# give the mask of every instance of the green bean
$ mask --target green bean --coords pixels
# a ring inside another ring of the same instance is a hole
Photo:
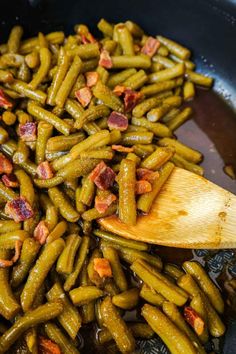
[[[8,330],[8,331],[4,333],[0,339],[0,353],[5,353],[18,338],[26,331],[30,328],[34,326],[49,320],[56,317],[63,311],[63,305],[59,302],[52,303],[47,303],[38,307],[34,310],[27,313],[18,319],[16,321]]]
[[[179,306],[181,306],[185,304],[189,296],[184,292],[183,294],[181,289],[174,284],[165,277],[154,268],[144,261],[139,259],[134,262],[131,266],[131,270],[135,272],[148,286],[152,288],[163,296],[168,300],[174,303]]]
[[[161,171],[160,170],[160,174],[159,178],[154,181],[152,185],[152,191],[144,194],[140,197],[137,203],[137,207],[138,209],[143,211],[144,212],[149,212],[153,202],[155,199],[161,188],[166,181],[170,175],[174,167],[173,163],[167,162],[163,167]]]
[[[178,280],[179,277],[185,274],[184,273],[184,272],[175,265],[173,264],[168,263],[164,265],[164,272],[168,275],[175,279],[176,280]]]
[[[130,248],[142,251],[145,251],[149,249],[149,248],[148,244],[138,241],[126,239],[122,237],[120,237],[116,235],[99,229],[95,229],[93,233],[94,233],[94,235],[99,237],[103,239],[112,243],[114,243],[121,246]]]
[[[99,118],[108,116],[110,112],[110,110],[107,106],[102,104],[103,105],[93,106],[89,108],[80,115],[79,119],[76,120],[75,125],[74,125],[76,129],[81,129],[85,123],[87,123],[95,120]]]
[[[138,156],[133,153],[128,153],[126,157],[126,158],[134,161],[137,167],[138,165],[139,167],[141,160]]]
[[[80,200],[81,187],[78,187],[75,192],[75,199],[76,209],[78,212],[78,213],[82,214],[86,209],[86,207]]]
[[[31,178],[22,170],[16,170],[15,173],[20,185],[20,195],[25,198],[26,198],[29,203],[29,204],[33,206],[35,199],[35,193]]]
[[[166,301],[165,301],[162,306],[163,311],[176,326],[189,338],[196,348],[198,353],[205,354],[207,354],[199,341],[199,340],[195,333],[191,330],[185,321],[185,320],[179,311],[176,305],[170,302]]]
[[[61,191],[56,187],[53,187],[48,189],[48,194],[53,204],[58,208],[60,213],[66,220],[70,222],[74,222],[78,220],[79,218],[79,214],[74,209],[74,208],[67,199],[63,192]]]
[[[0,70],[0,82],[9,83],[11,83],[14,79],[14,78],[11,72],[10,71]]]
[[[203,297],[202,296],[200,292],[199,294],[193,297],[191,301],[190,305],[204,321],[204,326],[203,333],[199,335],[199,338],[202,343],[207,343],[209,339],[209,335],[207,325],[208,321],[206,308]]]
[[[24,162],[20,163],[19,166],[26,172],[33,177],[36,175],[36,169],[37,167],[33,162],[28,159]]]
[[[39,52],[40,58],[40,66],[37,72],[30,83],[29,82],[29,87],[33,90],[35,90],[41,83],[44,80],[48,73],[50,68],[51,62],[51,53],[48,48],[41,48]]]
[[[58,223],[49,234],[46,241],[48,242],[46,243],[50,243],[61,237],[67,230],[67,222],[66,222],[63,220]]]
[[[136,69],[132,68],[128,69],[126,69],[117,73],[111,74],[107,83],[108,86],[112,88],[124,82],[132,76],[137,73]]]
[[[38,66],[40,62],[39,58],[39,54],[38,51],[34,50],[33,51],[25,56],[25,62],[29,68],[34,69]]]
[[[175,62],[174,62],[170,59],[164,56],[163,56],[158,53],[157,55],[153,56],[152,61],[160,64],[164,67],[166,68],[170,68],[174,66],[175,66]]]
[[[41,179],[35,178],[34,180],[34,184],[39,188],[43,188],[41,189],[48,188],[52,188],[57,186],[62,183],[63,183],[63,178],[59,176],[56,176],[49,179]]]
[[[97,68],[98,64],[98,58],[93,58],[95,59],[90,59],[82,62],[81,73],[85,73],[89,71],[93,71]]]
[[[117,204],[113,202],[107,209],[105,212],[101,213],[95,208],[93,208],[89,209],[82,214],[82,218],[86,221],[92,221],[96,219],[112,215],[117,211]]]
[[[93,251],[88,263],[87,271],[88,277],[92,285],[96,285],[98,288],[102,287],[104,282],[104,278],[100,276],[94,268],[94,259],[98,258],[102,258],[102,252],[97,248],[96,247]]]
[[[67,278],[64,284],[64,290],[67,291],[68,291],[74,286],[79,275],[85,260],[88,250],[90,241],[89,237],[85,236],[81,238],[82,239],[78,253],[77,259],[76,259],[73,272],[70,273]]]
[[[24,62],[24,58],[22,55],[13,53],[6,53],[1,56],[1,64],[3,68],[7,68],[10,67],[15,68],[19,68],[22,64]],[[16,72],[13,71],[14,75],[15,76],[16,76]]]
[[[47,147],[46,145],[47,151],[66,151],[70,149],[75,145],[79,143],[80,141],[84,140],[85,136],[84,133],[80,132],[72,134],[71,134],[68,136],[57,136],[50,138],[48,136],[47,143]]]
[[[99,148],[95,150],[91,150],[82,152],[80,155],[82,159],[86,158],[90,159],[94,158],[95,159],[105,159],[112,160],[112,159],[114,155],[114,151],[110,148],[112,147],[107,147],[103,148]]]
[[[100,162],[99,159],[93,159],[79,158],[69,163],[63,168],[60,169],[57,173],[57,177],[61,177],[64,179],[81,177],[86,175],[92,171],[96,165]]]
[[[112,299],[112,303],[116,306],[123,309],[128,310],[130,310],[137,306],[139,299],[139,289],[135,288],[132,288],[121,293],[113,296]]]
[[[112,303],[112,302],[110,297],[106,297],[103,301],[101,305],[101,310],[103,319],[105,326],[110,329],[109,330],[119,349],[122,353],[128,352],[132,352],[134,350],[135,346],[135,342],[130,330],[127,326],[126,324],[119,314],[118,310],[115,307]]]
[[[20,49],[20,53],[25,54],[32,52],[32,50],[38,49],[39,48],[39,44],[38,37],[34,37],[27,39],[21,43]],[[46,39],[52,44],[62,44],[64,40],[65,36],[64,32],[59,31],[57,32],[52,32],[46,35]]]
[[[193,99],[195,95],[195,91],[194,84],[191,82],[185,82],[183,89],[183,94],[185,102],[186,101]]]
[[[63,47],[62,48],[61,46],[60,51],[58,58],[58,66],[55,74],[52,81],[51,85],[48,90],[47,104],[51,105],[55,105],[55,100],[58,90],[59,90],[62,83],[68,70],[70,64],[70,60]]]
[[[75,92],[81,88],[82,88],[87,85],[86,84],[86,83],[84,75],[82,74],[83,73],[79,74],[74,85],[71,90],[69,97],[71,98],[75,98]],[[83,65],[85,64],[82,64],[82,68],[83,70]],[[65,107],[66,109],[66,104]]]
[[[186,160],[182,157],[176,153],[175,153],[171,160],[177,167],[180,167],[190,171],[197,174],[201,176],[203,175],[204,171],[202,167],[190,162]]]
[[[69,56],[77,56],[81,58],[83,60],[91,59],[94,58],[99,57],[100,53],[99,51],[99,47],[98,43],[89,43],[87,44],[82,44],[72,49],[67,51]]]
[[[7,44],[8,52],[11,53],[18,53],[20,45],[21,38],[23,34],[23,28],[20,26],[14,26],[11,31],[9,36]]]
[[[52,266],[55,262],[59,256],[63,249],[65,244],[62,239],[58,239],[51,243],[46,245],[39,257],[36,263],[31,270],[25,285],[21,294],[21,305],[24,311],[28,311],[31,307],[38,291],[43,283],[46,277]]]
[[[86,123],[83,125],[83,129],[88,135],[92,135],[96,133],[101,130],[99,126],[94,122],[88,122],[90,123]]]
[[[0,220],[0,234],[9,232],[14,231],[20,230],[21,228],[21,223],[16,223],[15,221],[11,220]]]
[[[143,36],[144,32],[141,27],[134,22],[132,21],[126,21],[125,24],[127,28],[128,28],[130,32],[134,37],[138,37],[138,38]]]
[[[142,315],[151,327],[161,338],[167,346],[171,353],[176,354],[183,353],[196,354],[197,350],[193,344],[187,336],[174,324],[156,307],[146,304],[142,307]]]
[[[178,96],[172,96],[163,100],[162,105],[159,107],[155,108],[148,112],[147,117],[148,120],[152,122],[155,122],[159,120],[173,108],[171,107],[178,107],[180,106],[182,102],[182,98]]]
[[[189,59],[190,55],[191,54],[189,50],[181,45],[175,42],[174,41],[162,36],[158,36],[157,38],[161,43],[167,47],[170,52],[179,58],[183,60]]]
[[[58,344],[63,353],[78,354],[79,354],[79,352],[70,339],[66,337],[62,331],[61,331],[57,325],[51,322],[49,322],[44,325],[44,329],[48,337],[54,342]]]
[[[162,82],[168,80],[173,79],[180,76],[184,75],[185,71],[185,67],[183,63],[178,63],[180,64],[177,64],[173,67],[158,71],[149,75],[149,82],[152,83]]]
[[[0,180],[0,197],[4,199],[6,201],[11,201],[19,196],[18,195],[18,194],[12,190],[13,189],[6,187]]]
[[[15,91],[22,95],[21,96],[29,98],[38,102],[42,104],[46,104],[45,103],[47,96],[43,91],[39,90],[32,90],[28,85],[28,84],[22,81],[18,80],[14,80],[14,82],[10,84],[8,84],[9,88],[10,88],[14,91]]]
[[[114,110],[118,112],[123,112],[124,109],[123,104],[119,98],[106,86],[100,81],[99,80],[95,86],[94,85],[93,92],[94,96],[98,99],[102,101],[105,105]]]
[[[84,177],[82,181],[82,186],[80,194],[80,201],[84,204],[88,206],[91,206],[92,203],[94,198],[95,190],[95,184],[90,180],[89,175],[88,175]]]
[[[124,272],[120,263],[119,256],[115,248],[109,247],[104,247],[103,250],[103,254],[104,258],[108,259],[112,269],[112,274],[114,281],[117,286],[121,291],[125,291],[128,289],[128,285]]]
[[[107,83],[109,77],[109,73],[104,67],[100,66],[98,66],[96,70],[96,71],[99,75],[99,77],[102,83],[105,84]]]
[[[76,101],[69,98],[68,98],[65,103],[65,109],[74,119],[79,120],[84,111],[83,107],[81,106],[79,102]]]
[[[134,52],[133,39],[131,34],[129,30],[126,25],[122,24],[118,24],[116,27],[117,32],[118,36],[118,41],[120,44],[124,55],[130,56],[134,56],[135,53]]]
[[[151,132],[128,132],[130,133],[126,133],[122,134],[122,138],[121,143],[125,145],[131,146],[135,144],[151,144],[153,139],[153,133]]]
[[[15,316],[20,310],[20,306],[14,296],[12,292],[12,290],[9,283],[9,272],[8,268],[0,268],[0,283],[1,287],[0,294],[0,314],[5,318],[9,320]],[[8,259],[9,255],[9,251],[4,249],[0,249],[0,258],[6,260]]]
[[[146,128],[157,136],[160,137],[167,137],[171,136],[171,132],[170,129],[163,124],[158,122],[151,122],[145,118],[139,118],[133,117],[131,123],[139,127],[144,127]]]
[[[58,316],[58,320],[59,322],[69,335],[72,339],[75,339],[78,332],[81,326],[81,321],[82,321],[79,313],[75,307],[72,304],[69,299],[64,292],[59,282],[55,282],[51,289],[47,292],[46,296],[48,301],[50,302],[54,302],[58,300],[62,302],[64,308],[62,313]]]
[[[141,166],[141,167],[153,170],[157,170],[158,169],[168,161],[172,157],[173,153],[169,148],[163,148],[159,147],[150,155],[142,161]]]
[[[65,247],[58,259],[56,268],[58,273],[64,274],[68,274],[72,273],[76,253],[81,243],[81,238],[79,235],[75,234],[71,234],[66,238],[65,242],[66,241]]]
[[[31,328],[25,333],[24,338],[25,336],[25,341],[27,345],[28,350],[33,354],[38,354],[38,349],[37,336],[37,332],[36,328]]]
[[[9,140],[9,136],[7,131],[2,127],[0,125],[0,144],[4,144],[5,143]]]
[[[195,69],[195,65],[192,61],[188,60],[184,60],[172,54],[170,54],[170,58],[174,61],[178,63],[184,63],[184,64],[186,68],[186,69],[190,70],[194,70]]]
[[[115,69],[137,68],[144,69],[148,69],[151,65],[151,61],[149,56],[142,54],[138,55],[130,56],[125,55],[119,56],[120,55],[111,57],[112,61],[112,68]]]
[[[37,132],[36,148],[35,155],[35,160],[37,164],[39,164],[44,161],[45,161],[45,153],[48,140],[49,138],[49,141],[53,131],[53,126],[50,124],[46,122],[42,121],[40,121],[38,125]]]
[[[98,132],[79,143],[74,146],[67,155],[63,156],[59,159],[53,162],[52,166],[56,171],[63,168],[64,166],[70,162],[72,162],[77,159],[82,151],[85,151],[92,148],[96,148],[107,145],[109,143],[110,139],[110,135],[109,131],[105,130],[103,130]]]
[[[19,68],[17,76],[18,79],[27,83],[30,81],[31,77],[31,73],[26,63],[24,61]]]
[[[208,276],[203,268],[199,263],[195,262],[186,261],[183,265],[184,269],[196,280],[201,288],[208,297],[212,304],[218,312],[222,314],[224,311],[224,303],[221,295],[219,290],[216,286]]]
[[[182,85],[183,81],[181,78],[177,78],[177,79],[158,82],[157,83],[145,86],[140,90],[146,97],[155,95],[156,94],[165,91],[170,90],[176,87],[178,87]]]
[[[79,306],[87,304],[92,301],[95,300],[100,297],[103,296],[103,291],[99,289],[95,286],[91,286],[87,285],[89,286],[81,286],[70,291],[69,294],[72,301],[74,305]]]
[[[157,107],[157,106],[161,105],[162,101],[159,97],[153,97],[146,99],[137,105],[135,107],[132,112],[132,113],[135,117],[139,118],[143,116],[150,110],[153,108]]]
[[[189,119],[192,113],[192,111],[191,107],[187,107],[181,111],[175,118],[171,119],[171,121],[167,123],[168,126],[170,130],[174,131],[180,127],[183,123]]]
[[[122,85],[123,85],[130,88],[131,89],[136,90],[143,86],[146,82],[148,79],[148,78],[144,70],[139,70],[139,71],[131,76],[123,82],[122,81]]]
[[[141,288],[140,293],[139,295],[146,301],[156,306],[161,306],[165,300],[165,299],[161,294],[157,293],[154,289],[150,287],[146,284],[144,283]]]
[[[103,36],[113,37],[113,25],[112,25],[107,21],[103,18],[98,22],[97,26],[100,31],[105,35]]]
[[[19,139],[17,146],[17,150],[15,152],[13,156],[13,161],[15,164],[19,164],[26,161],[28,159],[29,155],[30,152],[28,147],[23,140]]]
[[[150,72],[153,73],[159,71],[163,69],[163,65],[159,63],[153,62],[152,63],[150,68]]]
[[[119,216],[120,220],[129,225],[134,225],[136,222],[136,212],[135,191],[135,181],[136,183],[135,171],[136,167],[133,161],[126,159],[122,159],[119,175]]]
[[[186,73],[187,79],[193,83],[197,85],[203,86],[208,88],[212,86],[213,82],[213,78],[205,76],[199,73],[194,72],[190,70],[189,69]]]

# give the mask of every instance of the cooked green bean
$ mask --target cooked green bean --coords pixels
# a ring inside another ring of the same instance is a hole
[[[10,53],[18,53],[20,45],[21,38],[23,34],[23,28],[20,26],[14,26],[11,31],[9,36],[7,44],[9,54]]]
[[[77,177],[85,176],[93,170],[96,165],[100,162],[99,159],[93,159],[79,158],[69,163],[64,167],[60,169],[57,173],[57,177],[61,177],[64,179],[79,178]]]
[[[86,158],[91,159],[102,159],[107,160],[105,159],[112,160],[113,156],[114,156],[114,152],[111,147],[106,147],[104,148],[99,148],[95,150],[83,151],[80,155],[82,159]]]
[[[47,151],[66,151],[70,149],[75,145],[79,143],[80,141],[84,140],[85,136],[82,132],[78,132],[78,133],[71,134],[68,136],[57,136],[50,138],[48,136],[47,141],[47,146],[46,144]]]
[[[2,127],[0,125],[0,144],[3,144],[7,142],[9,138],[8,132]]]
[[[153,56],[152,61],[161,64],[162,66],[166,68],[170,68],[174,66],[175,66],[175,62],[174,62],[170,59],[166,57],[161,55],[158,53],[157,55]]]
[[[122,82],[122,86],[123,85],[131,89],[136,90],[144,85],[148,79],[148,78],[144,70],[139,70],[138,72],[134,74],[124,81]]]
[[[184,272],[175,265],[173,264],[168,263],[164,265],[164,272],[168,275],[175,279],[176,281],[180,276],[184,275]]]
[[[116,213],[117,209],[117,205],[114,201],[107,209],[107,210],[102,213],[101,213],[95,208],[93,208],[89,209],[82,214],[82,218],[86,221],[92,221],[96,219],[112,215]]]
[[[140,293],[140,297],[141,297],[146,301],[156,306],[161,306],[165,300],[165,299],[161,294],[157,293],[154,289],[150,287],[146,284],[144,283],[141,288]]]
[[[159,82],[145,86],[140,90],[146,97],[148,96],[152,96],[161,92],[170,90],[176,87],[178,87],[182,85],[183,81],[181,78],[178,78],[174,80],[168,80]]]
[[[207,326],[208,320],[207,316],[207,312],[203,297],[202,296],[200,292],[198,295],[194,296],[193,297],[190,303],[191,308],[193,308],[197,313],[204,321],[204,326],[203,333],[199,335],[199,338],[202,343],[207,343],[209,339],[209,335]]]
[[[111,37],[113,36],[113,25],[112,25],[107,21],[103,18],[98,22],[97,26],[100,31],[106,36]]]
[[[115,306],[126,310],[130,310],[137,306],[139,299],[139,289],[135,288],[133,288],[125,291],[112,297],[112,302]]]
[[[171,132],[169,128],[164,125],[164,124],[156,122],[151,122],[149,121],[145,118],[139,118],[133,117],[132,120],[132,124],[136,125],[135,126],[147,128],[149,131],[153,132],[156,136],[161,137],[167,137],[171,136]]]
[[[110,109],[105,105],[102,104],[98,106],[93,106],[84,111],[76,121],[74,126],[78,129],[81,129],[85,123],[87,123],[95,120],[99,118],[108,116],[110,112]]]
[[[44,329],[48,337],[54,342],[58,344],[63,353],[78,354],[79,354],[79,352],[70,339],[66,337],[62,331],[57,326],[57,325],[51,322],[47,322],[44,326]]]
[[[158,143],[160,146],[173,147],[178,155],[182,156],[182,157],[190,162],[195,163],[199,163],[202,159],[202,154],[196,150],[193,149],[178,141],[174,139],[168,138],[162,138],[164,139],[160,139]]]
[[[50,68],[51,62],[51,53],[48,48],[41,48],[39,52],[40,58],[40,66],[37,72],[30,83],[29,82],[29,87],[33,90],[35,90],[37,88],[47,75]]]
[[[173,154],[172,150],[171,150],[167,148],[160,148],[162,147],[158,148],[150,155],[142,161],[141,166],[141,167],[153,170],[157,170],[158,169],[167,162],[171,158]]]
[[[133,40],[132,36],[129,30],[126,25],[122,24],[118,24],[116,27],[117,32],[118,36],[118,41],[120,44],[124,55],[132,56],[134,55],[134,51]]]
[[[192,111],[191,107],[187,107],[181,111],[175,118],[171,119],[171,121],[167,123],[167,127],[168,126],[170,130],[174,131],[180,127],[183,123],[189,119],[192,113]]]
[[[152,122],[155,122],[159,120],[166,114],[174,107],[178,107],[180,106],[182,102],[182,98],[178,96],[172,96],[163,100],[162,105],[149,111],[147,115],[147,119]]]
[[[124,82],[132,76],[137,72],[136,69],[132,68],[128,69],[126,69],[118,73],[111,74],[107,83],[108,86],[112,88]]]
[[[27,83],[30,81],[31,77],[31,73],[26,63],[24,61],[19,68],[17,76],[18,79]]]
[[[123,133],[121,143],[125,145],[131,146],[135,144],[151,144],[153,139],[153,133],[151,132],[138,132],[140,131],[135,132]]]
[[[211,77],[208,77],[198,73],[194,72],[190,70],[189,69],[186,73],[186,75],[189,81],[190,81],[197,85],[203,86],[208,88],[212,86],[213,80]]]
[[[177,77],[184,75],[185,71],[185,67],[183,63],[179,63],[174,66],[173,67],[158,71],[149,75],[149,82],[151,83],[155,83],[164,81],[176,78]]]
[[[59,302],[53,302],[51,303],[47,303],[38,307],[34,310],[28,312],[21,317],[17,319],[15,323],[0,337],[0,353],[5,353],[18,338],[26,331],[30,328],[34,326],[45,322],[49,320],[58,316],[63,310],[63,305]]]
[[[39,46],[38,37],[34,37],[25,40],[21,43],[20,50],[20,51],[22,54],[26,54],[31,52],[37,48],[38,50]],[[66,35],[62,32],[58,31],[59,32],[52,32],[46,35],[46,38],[50,43],[55,44],[62,44],[64,40],[65,36]]]
[[[9,83],[11,83],[14,79],[14,78],[11,72],[9,71],[1,70],[0,68],[0,82]]]
[[[67,221],[74,222],[78,220],[79,218],[79,214],[75,211],[73,207],[62,191],[61,191],[56,187],[51,187],[53,188],[49,188],[48,193],[51,200],[54,205],[58,208],[60,213]]]
[[[99,53],[99,48],[98,43],[89,43],[87,44],[82,44],[72,49],[67,51],[69,56],[77,56],[81,58],[83,60],[91,59],[94,58],[99,57],[100,51]]]
[[[54,227],[52,231],[48,234],[46,242],[49,243],[50,243],[59,238],[67,231],[67,224],[64,220],[62,221],[61,221]]]
[[[105,105],[114,110],[118,112],[123,112],[124,109],[123,104],[119,98],[106,86],[100,81],[99,80],[93,89],[93,93],[96,98],[102,101]]]
[[[202,167],[190,162],[186,160],[181,156],[176,153],[175,153],[171,160],[176,166],[183,168],[199,175],[202,176],[204,171]]]
[[[37,164],[39,164],[44,161],[45,161],[45,155],[47,143],[51,136],[53,131],[53,126],[50,124],[46,122],[42,121],[40,121],[38,125],[37,136],[36,144],[35,159]]]
[[[189,50],[181,45],[175,42],[174,41],[162,36],[159,36],[157,37],[160,42],[168,48],[168,50],[176,56],[184,60],[189,59],[190,55],[191,54]]]
[[[151,61],[149,56],[142,54],[141,55],[127,56],[128,55],[117,56],[113,56],[111,57],[112,61],[112,68],[115,69],[137,68],[144,69],[148,69],[151,65]]]
[[[26,161],[28,159],[29,155],[30,152],[28,147],[23,140],[20,139],[18,142],[17,146],[17,150],[15,152],[13,156],[13,161],[15,164],[19,164]]]
[[[18,194],[12,190],[13,189],[6,187],[0,180],[0,197],[4,199],[6,201],[10,201],[18,197]]]
[[[21,229],[21,223],[16,223],[15,221],[11,220],[0,220],[0,234],[8,233],[9,232],[19,230]]]
[[[8,84],[9,86],[12,90],[17,92],[23,96],[31,99],[37,101],[42,104],[45,104],[46,99],[47,95],[43,91],[39,90],[32,90],[28,85],[28,84],[22,81],[18,80],[14,80],[14,82],[10,84]]]
[[[81,243],[81,238],[79,235],[75,234],[70,234],[68,237],[67,235],[65,247],[58,259],[56,268],[58,273],[65,274],[69,274],[73,271],[73,267],[76,253]]]
[[[103,296],[103,291],[99,289],[95,286],[91,286],[87,285],[89,286],[82,286],[74,289],[69,292],[70,297],[74,305],[79,306],[87,304],[92,301],[95,300],[100,297]]]
[[[185,82],[183,89],[183,94],[185,102],[186,101],[191,100],[193,97],[194,99],[195,94],[195,90],[194,85],[192,82]]]

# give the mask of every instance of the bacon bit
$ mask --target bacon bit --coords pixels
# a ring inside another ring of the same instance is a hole
[[[104,258],[95,258],[94,261],[94,270],[98,273],[101,278],[106,277],[112,277],[112,270],[108,259]]]
[[[147,55],[151,57],[154,55],[160,46],[161,44],[158,40],[153,37],[148,37],[148,38],[145,43],[141,50],[142,53]]]
[[[124,99],[125,111],[128,112],[132,111],[134,107],[135,107],[142,97],[142,93],[141,92],[137,92],[130,89],[127,89],[125,92]]]
[[[76,91],[75,94],[76,97],[83,107],[86,107],[90,102],[92,98],[92,93],[89,87],[85,87]]]
[[[117,199],[115,195],[111,193],[106,194],[108,195],[99,195],[95,197],[95,207],[99,213],[104,213],[113,202]]]
[[[45,162],[41,162],[37,167],[36,172],[38,175],[38,177],[44,180],[49,179],[53,177],[53,173],[52,168],[49,162],[47,161],[43,161]]]
[[[2,108],[7,109],[12,108],[13,104],[10,102],[2,89],[0,89],[0,107],[4,107]]]
[[[57,344],[50,340],[42,336],[39,336],[39,354],[62,354],[62,353],[59,346]]]
[[[3,154],[0,154],[0,174],[4,173],[8,174],[12,174],[11,173],[13,169],[13,166],[10,160],[6,158]]]
[[[13,199],[13,200],[6,203],[5,208],[5,213],[11,217],[15,222],[20,222],[30,218],[33,217],[34,213],[32,207],[24,197],[20,197]]]
[[[13,261],[11,260],[0,259],[0,268],[5,268],[9,267],[13,265]]]
[[[81,39],[83,44],[93,43],[97,42],[96,40],[90,32],[89,32],[85,35],[86,34],[81,34]]]
[[[124,94],[127,89],[126,86],[120,85],[116,85],[114,89],[113,88],[113,93],[117,95],[118,97]]]
[[[50,232],[47,226],[47,223],[43,220],[41,221],[40,221],[34,230],[34,238],[42,245],[46,243],[47,236],[48,236]]]
[[[14,188],[19,186],[19,184],[14,174],[8,174],[10,175],[4,174],[2,177],[2,181],[6,187],[9,187]]]
[[[21,240],[17,240],[15,243],[15,253],[12,259],[13,263],[17,262],[18,258],[19,259],[21,251],[22,245],[23,244]]]
[[[121,145],[112,145],[112,149],[119,152],[129,153],[134,151],[134,148],[132,147],[125,147]]]
[[[106,49],[102,49],[101,53],[100,54],[99,65],[107,69],[113,68],[112,67],[112,61],[109,53]]]
[[[188,322],[198,335],[200,335],[202,334],[204,330],[205,324],[203,320],[193,308],[189,307],[185,307],[184,312],[184,316],[187,322]]]
[[[148,181],[152,183],[153,181],[159,177],[159,174],[156,170],[155,172],[151,170],[144,168],[138,168],[136,171],[137,175],[137,179],[140,180],[144,180]]]
[[[109,129],[116,129],[121,131],[125,131],[128,127],[128,118],[124,115],[120,113],[113,111],[108,118],[107,122]]]
[[[19,124],[19,135],[23,141],[28,141],[26,142],[34,141],[36,140],[36,136],[37,128],[36,123],[32,122],[28,122],[24,124]]]
[[[102,190],[106,190],[112,186],[115,179],[116,175],[113,170],[109,167],[103,162],[103,161],[99,163],[90,174],[89,178],[92,181],[96,184],[96,186]]]
[[[98,81],[99,77],[99,74],[97,72],[93,71],[94,72],[87,72],[85,73],[87,85],[89,87],[95,86]]]
[[[147,193],[152,191],[152,187],[151,183],[145,180],[139,180],[141,181],[137,181],[136,184],[135,188],[136,194],[142,194]]]

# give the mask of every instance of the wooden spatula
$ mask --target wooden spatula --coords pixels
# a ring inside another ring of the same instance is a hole
[[[149,214],[145,216],[140,216],[136,225],[131,227],[124,224],[115,216],[103,218],[99,220],[100,225],[107,230],[123,237],[155,244],[174,247],[185,248],[209,248],[213,249],[222,248],[236,248],[236,196],[202,177],[180,168],[174,168],[173,172],[163,187],[160,193],[156,199]]]

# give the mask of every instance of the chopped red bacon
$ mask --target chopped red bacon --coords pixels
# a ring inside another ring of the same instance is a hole
[[[120,113],[113,111],[108,118],[107,123],[110,130],[114,129],[122,131],[125,131],[128,127],[128,118],[124,115]]]
[[[184,308],[184,316],[187,322],[188,322],[198,335],[200,335],[202,334],[204,330],[205,324],[203,320],[194,309],[189,306]]]
[[[19,184],[14,174],[4,174],[2,177],[2,181],[6,187],[8,187],[15,188],[19,186]]]
[[[96,42],[96,40],[90,32],[89,31],[86,35],[84,34],[81,35],[81,39],[83,44],[94,43]]]
[[[36,123],[32,122],[28,122],[24,124],[19,124],[19,134],[20,138],[24,141],[31,142],[31,141],[35,141],[36,139],[37,128]]]
[[[10,102],[2,89],[0,89],[0,107],[4,107],[2,108],[7,109],[12,108],[13,105],[12,102]]]
[[[86,107],[90,102],[92,98],[92,93],[89,87],[86,86],[86,87],[80,89],[75,92],[75,95],[76,97],[83,107]]]
[[[159,174],[156,170],[155,172],[151,170],[144,168],[138,168],[136,171],[137,175],[137,179],[140,180],[144,180],[148,181],[152,183],[155,179],[159,177]]]
[[[39,178],[44,180],[49,179],[53,177],[53,171],[51,166],[49,162],[47,161],[43,161],[45,162],[41,162],[37,167],[36,172],[37,173]]]
[[[109,193],[103,195],[99,195],[95,197],[95,207],[99,213],[104,213],[113,202],[117,199],[115,195],[111,193],[107,192]]]
[[[114,95],[115,93],[118,97],[124,94],[127,89],[126,86],[120,85],[116,85],[114,89],[113,88]]]
[[[107,69],[113,68],[112,67],[112,61],[109,53],[106,49],[102,49],[100,54],[99,65]]]
[[[112,277],[112,270],[108,259],[104,258],[95,258],[94,261],[94,270],[98,273],[101,278],[106,277]]]
[[[143,194],[149,192],[151,192],[152,188],[152,187],[151,183],[145,180],[140,180],[136,182],[136,186],[135,188],[136,194]]]
[[[95,86],[99,78],[99,74],[97,72],[93,71],[94,72],[89,72],[85,73],[87,86],[90,87]]]
[[[10,160],[2,154],[0,152],[0,174],[6,173],[7,174],[11,174],[13,169],[13,166]]]
[[[39,354],[62,354],[62,353],[59,346],[55,343],[49,339],[46,338],[42,336],[39,336]]]
[[[161,44],[156,38],[152,37],[148,37],[148,38],[145,43],[141,50],[142,53],[147,55],[151,57],[154,55],[160,46]]]
[[[124,99],[125,111],[128,112],[132,111],[134,107],[135,107],[142,97],[142,93],[141,92],[137,92],[130,89],[126,89],[124,96]]]
[[[106,190],[112,186],[114,182],[116,175],[113,170],[109,167],[108,167],[103,161],[99,163],[90,174],[90,179],[95,183],[98,188],[102,190]]]
[[[112,149],[118,152],[120,152],[129,153],[134,151],[134,148],[132,147],[127,147],[120,145],[112,145]]]
[[[5,208],[5,213],[16,222],[20,222],[30,218],[33,217],[34,213],[32,207],[24,197],[20,197],[13,199],[13,200],[6,203]]]
[[[47,236],[48,236],[50,232],[47,226],[47,223],[43,220],[39,222],[34,231],[34,238],[42,245],[46,243]]]
[[[0,259],[0,268],[5,268],[9,267],[13,265],[13,261],[11,260]]]
[[[13,263],[17,262],[20,257],[21,250],[22,246],[22,241],[18,240],[15,243],[15,253],[12,259]]]

